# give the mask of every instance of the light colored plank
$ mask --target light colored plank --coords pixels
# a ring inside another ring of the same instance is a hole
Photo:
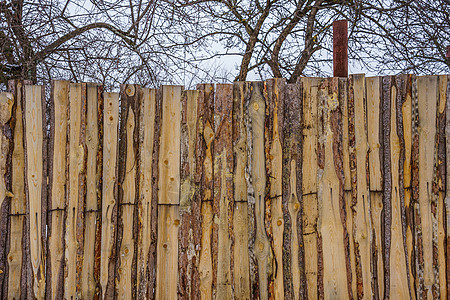
[[[44,143],[43,126],[44,122],[43,118],[44,114],[42,106],[43,96],[43,86],[37,86],[25,85],[24,89],[25,99],[24,97],[25,109],[24,121],[25,143],[26,171],[25,178],[26,182],[27,210],[29,218],[28,226],[30,262],[31,266],[30,273],[28,279],[32,281],[32,289],[30,297],[43,298],[45,294],[45,250],[43,242],[44,238],[43,227],[44,229],[42,209],[45,208],[43,201],[43,184],[44,180],[43,167],[44,160],[43,153]]]
[[[146,294],[148,284],[147,267],[148,269],[149,254],[151,242],[151,231],[152,217],[151,212],[152,200],[152,181],[153,171],[152,167],[153,159],[152,159],[154,140],[155,128],[156,92],[157,90],[144,88],[143,91],[143,98],[141,104],[141,112],[140,117],[141,127],[140,138],[142,142],[140,145],[140,167],[141,173],[139,187],[139,191],[140,197],[138,211],[139,216],[138,221],[142,229],[139,231],[137,245],[137,289],[137,298],[143,298]]]
[[[272,254],[269,240],[266,233],[265,226],[265,202],[266,172],[265,166],[264,123],[266,105],[261,84],[254,82],[251,88],[251,97],[248,104],[248,113],[251,124],[251,130],[247,133],[251,139],[252,147],[251,157],[250,161],[251,165],[251,181],[254,194],[254,204],[256,231],[255,241],[253,248],[257,262],[259,281],[259,285],[260,299],[269,299],[269,290],[268,281],[272,271],[271,266]]]
[[[401,93],[397,84],[393,82],[396,78],[392,77],[389,81],[384,84],[391,84],[382,88],[385,89],[390,89],[390,133],[389,137],[390,149],[390,157],[385,157],[385,160],[390,160],[390,170],[385,169],[386,175],[391,177],[391,186],[390,197],[391,215],[390,238],[391,238],[389,262],[390,270],[389,294],[391,298],[402,299],[409,298],[409,291],[407,275],[406,255],[403,240],[402,226],[401,200],[400,189],[404,187],[400,179],[400,162],[401,150],[400,141],[397,123],[397,119],[401,117],[397,115],[397,93]]]
[[[157,251],[156,290],[156,299],[176,299],[177,295],[178,257],[178,228],[180,223],[179,216],[179,205],[158,205],[158,232]]]
[[[119,93],[104,93],[104,124],[103,149],[102,202],[102,223],[100,271],[100,284],[102,291],[102,298],[113,296],[115,276],[114,261],[110,263],[110,259],[115,253],[115,231],[117,207],[117,189],[116,191],[117,170],[116,166],[117,160],[117,150],[119,115]]]
[[[266,89],[268,92],[268,108],[269,128],[265,127],[269,138],[265,142],[270,144],[269,154],[266,158],[266,168],[270,170],[269,185],[270,187],[269,194],[271,201],[271,216],[272,238],[273,264],[272,268],[277,271],[273,274],[274,280],[274,299],[285,299],[284,288],[283,263],[283,254],[284,222],[282,206],[282,174],[283,152],[281,142],[281,137],[282,127],[285,84],[285,79],[274,79],[266,82]],[[297,213],[300,207],[299,203],[295,204],[297,201],[295,190],[295,199],[291,199],[289,210],[293,219],[294,229],[297,229]],[[296,273],[293,280],[294,286],[294,290],[298,291],[300,287],[300,283],[298,263],[298,259],[294,259],[292,270]],[[292,242],[295,247],[298,243],[298,238],[296,234]],[[298,248],[294,247],[295,256],[298,257]]]
[[[213,214],[212,201],[203,201],[201,210],[202,216],[202,232],[201,245],[199,266],[200,282],[200,287],[201,299],[212,299],[212,287],[213,277],[212,264],[211,241],[213,222]]]
[[[8,257],[8,267],[9,271],[8,284],[8,296],[17,299],[22,299],[21,295],[26,296],[26,291],[23,287],[24,281],[21,274],[27,270],[22,268],[26,259],[26,250],[23,242],[25,232],[24,228],[26,211],[25,182],[25,159],[24,142],[22,93],[23,85],[23,81],[9,81],[9,90],[13,93],[16,104],[14,114],[15,119],[14,136],[14,147],[12,157],[12,167],[11,174],[12,192],[13,196],[11,199],[10,238],[10,243]]]
[[[47,278],[51,283],[51,290],[47,289],[47,293],[50,293],[52,300],[62,296],[64,279],[62,275],[65,266],[63,242],[64,236],[64,215],[66,195],[65,191],[66,185],[66,174],[67,168],[66,151],[68,131],[69,85],[69,81],[53,81],[53,117],[52,136],[51,140],[53,149],[52,166],[51,175],[51,187],[49,203],[50,207],[49,218],[51,218],[49,231],[50,233],[48,237],[50,274],[47,273]]]
[[[419,197],[420,221],[422,233],[423,259],[423,276],[424,292],[430,300],[433,298],[432,293],[433,286],[437,283],[438,278],[435,278],[433,263],[433,247],[434,233],[433,231],[435,220],[432,213],[432,201],[431,197],[433,180],[436,126],[436,116],[438,89],[438,76],[422,76],[417,78],[418,98],[419,126]]]
[[[344,239],[344,228],[342,223],[340,207],[343,196],[343,178],[339,178],[339,175],[342,170],[336,170],[335,166],[337,165],[335,161],[341,153],[335,153],[335,143],[342,143],[342,137],[340,140],[335,138],[338,129],[331,124],[339,124],[338,115],[338,110],[339,102],[334,87],[330,90],[329,83],[324,81],[319,92],[319,119],[322,120],[319,124],[318,163],[319,166],[317,175],[318,187],[318,207],[319,215],[317,224],[324,251],[323,252],[323,297],[326,299],[344,299],[350,296],[348,289],[346,258]]]
[[[368,147],[366,117],[365,79],[364,75],[351,75],[350,80],[350,90],[354,93],[349,96],[349,123],[352,124],[349,138],[351,167],[350,169],[352,189],[353,235],[356,253],[355,256],[357,263],[357,270],[355,278],[358,288],[355,297],[368,299],[372,296],[371,281],[371,225],[369,211],[370,211],[369,194],[369,187],[366,179],[368,176],[366,167],[369,148]]]
[[[84,150],[80,142],[81,125],[82,97],[82,84],[76,83],[71,83],[69,91],[69,138],[68,175],[68,186],[67,211],[65,245],[65,269],[64,292],[65,297],[71,298],[77,298],[77,289],[77,253],[78,247],[77,232],[78,220],[79,200],[80,174],[83,170]]]
[[[123,192],[119,196],[120,206],[118,212],[118,228],[120,228],[118,238],[120,241],[118,256],[118,260],[116,264],[116,292],[118,299],[130,299],[136,297],[135,291],[136,269],[133,265],[135,257],[134,216],[136,200],[138,196],[136,183],[138,178],[137,167],[140,163],[139,159],[139,144],[138,139],[139,129],[139,110],[140,102],[142,98],[140,86],[134,85],[121,85],[121,122],[120,135],[122,138],[119,147],[119,183]]]
[[[235,205],[233,214],[234,242],[234,285],[235,297],[239,299],[250,299],[250,265],[248,249],[249,228],[248,219],[247,186],[246,176],[247,154],[247,130],[245,122],[245,115],[244,82],[233,85],[233,145],[235,161],[234,178],[234,199]]]
[[[158,188],[159,186],[158,201],[159,204],[179,204],[180,168],[180,149],[181,103],[181,96],[182,86],[162,86],[162,111],[161,132],[159,158],[159,175]]]
[[[317,187],[317,147],[318,127],[317,112],[318,108],[317,93],[319,84],[321,80],[317,78],[302,78],[303,90],[302,94],[303,112],[303,145],[302,162],[303,220],[303,235],[305,250],[305,264],[305,271],[307,283],[307,295],[312,299],[318,298],[318,235],[317,228],[318,210]]]

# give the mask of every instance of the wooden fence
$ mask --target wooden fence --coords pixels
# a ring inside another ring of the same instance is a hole
[[[135,85],[122,85],[120,93],[104,92],[98,84],[54,81],[48,101],[43,87],[16,81],[10,83],[10,93],[0,93],[1,152],[0,166],[0,299],[48,298],[189,299],[351,299],[446,299],[450,284],[450,183],[450,77],[405,75],[367,78],[363,75],[353,75],[348,78],[303,78],[296,84],[287,84],[284,79],[216,85],[202,84],[195,90],[185,90],[180,86],[163,86],[159,89],[148,89]]]

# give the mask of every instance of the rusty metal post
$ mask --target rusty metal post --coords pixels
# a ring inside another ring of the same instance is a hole
[[[347,20],[338,20],[333,22],[333,73],[334,77],[348,77],[348,24]]]

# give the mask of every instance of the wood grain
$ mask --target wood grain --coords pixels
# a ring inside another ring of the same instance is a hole
[[[66,152],[68,133],[69,91],[69,81],[55,81],[52,83],[51,118],[51,129],[49,143],[50,167],[49,168],[49,194],[48,203],[49,211],[48,224],[49,228],[48,235],[47,274],[46,272],[47,284],[46,294],[51,298],[55,299],[63,297],[64,291],[64,269],[65,261],[64,256],[65,234],[64,217],[65,219],[66,194],[65,190],[66,186],[67,162]]]
[[[103,160],[102,183],[102,210],[101,243],[100,274],[101,298],[110,298],[114,297],[115,281],[115,270],[116,252],[115,247],[118,199],[116,182],[117,178],[118,141],[119,109],[119,93],[103,93],[104,99],[103,146]]]
[[[46,229],[46,161],[46,140],[44,134],[46,128],[45,115],[44,86],[37,86],[25,85],[24,90],[24,135],[25,159],[25,191],[27,202],[27,216],[26,233],[27,237],[25,243],[28,250],[27,275],[27,298],[37,298],[42,299],[45,294],[46,238],[44,233]]]

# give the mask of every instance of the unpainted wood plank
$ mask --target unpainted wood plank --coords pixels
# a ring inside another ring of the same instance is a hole
[[[247,127],[248,130],[247,135],[251,143],[249,146],[249,166],[250,171],[249,191],[253,190],[252,197],[249,197],[249,202],[254,202],[255,235],[253,249],[257,264],[258,286],[260,299],[268,299],[272,296],[269,288],[271,283],[271,278],[273,271],[271,262],[273,255],[270,243],[265,226],[266,213],[265,200],[265,191],[267,182],[265,160],[264,128],[265,120],[266,100],[263,93],[263,86],[261,82],[254,82],[249,84],[248,90],[249,94],[247,102],[249,123]]]
[[[25,135],[24,139],[25,143],[25,189],[27,201],[27,217],[26,231],[27,237],[25,242],[28,250],[27,277],[28,282],[27,287],[27,298],[37,298],[42,299],[45,294],[45,268],[46,238],[44,233],[46,226],[46,189],[45,185],[46,181],[45,165],[46,159],[46,142],[44,134],[46,128],[44,104],[44,90],[43,86],[38,86],[24,85],[24,131]]]
[[[160,205],[158,207],[158,237],[157,248],[156,293],[156,299],[177,299],[178,255],[178,233],[180,221],[179,209],[178,205]]]
[[[162,110],[161,131],[160,140],[159,163],[159,178],[158,185],[159,189],[158,200],[158,204],[179,204],[180,197],[179,193],[180,181],[180,155],[181,113],[182,97],[181,99],[182,86],[162,86]]]
[[[118,200],[117,195],[117,166],[118,142],[119,108],[119,94],[115,93],[105,92],[104,95],[103,149],[102,193],[102,210],[101,243],[100,276],[101,298],[110,298],[114,297],[115,276],[115,259],[116,253],[115,249],[116,223]]]
[[[136,204],[138,199],[140,168],[139,136],[140,126],[140,109],[142,98],[142,91],[140,86],[136,85],[121,85],[121,117],[119,133],[121,138],[119,145],[119,174],[118,178],[119,182],[119,198],[117,243],[118,255],[116,262],[116,294],[119,299],[127,299],[136,298],[136,239],[137,223],[135,217],[137,210]]]
[[[213,272],[212,249],[213,208],[213,192],[214,188],[213,171],[213,158],[214,122],[213,116],[214,108],[214,88],[212,84],[201,84],[196,87],[202,92],[204,101],[200,107],[202,116],[198,121],[201,135],[204,141],[203,150],[204,148],[204,156],[201,165],[203,169],[203,174],[201,184],[201,198],[202,202],[201,207],[201,235],[199,259],[199,263],[198,267],[200,280],[199,289],[200,295],[200,299],[212,299]]]
[[[423,275],[423,294],[419,297],[426,297],[430,299],[439,297],[439,283],[438,272],[435,272],[436,266],[434,260],[435,252],[434,248],[437,241],[437,232],[434,230],[437,229],[437,220],[433,212],[436,203],[432,195],[432,190],[434,171],[435,143],[436,131],[436,117],[438,98],[438,76],[421,76],[417,78],[418,100],[418,110],[419,126],[418,130],[419,136],[419,162],[418,166],[419,178],[419,214],[422,239],[423,259],[423,274],[419,273],[419,277]]]
[[[319,109],[318,113],[320,122],[318,124],[319,139],[318,148],[318,171],[317,175],[318,187],[318,207],[319,215],[317,224],[320,238],[324,249],[323,256],[323,297],[327,299],[343,299],[352,297],[349,279],[350,266],[346,249],[348,245],[345,217],[345,212],[342,211],[344,206],[344,182],[342,164],[342,135],[338,134],[342,131],[342,121],[339,106],[337,77],[323,82],[319,91]]]
[[[302,83],[287,84],[284,95],[284,111],[282,133],[282,200],[283,226],[284,224],[283,237],[283,280],[285,297],[291,299],[304,299],[308,297],[307,281],[305,271],[305,256],[303,219],[302,174],[302,122],[303,118],[302,113]]]
[[[405,218],[406,226],[405,230],[406,242],[406,248],[408,271],[411,298],[416,300],[416,295],[414,289],[414,265],[412,262],[414,258],[414,213],[414,207],[412,204],[411,188],[412,176],[411,165],[412,143],[412,75],[403,76],[402,95],[404,101],[401,107],[402,117],[404,148],[405,157],[403,167],[404,196]]]
[[[84,199],[80,199],[82,196],[84,164],[84,145],[83,141],[84,135],[84,129],[85,97],[85,89],[81,83],[71,83],[69,89],[69,116],[68,157],[67,161],[68,165],[68,179],[66,207],[65,238],[65,247],[64,296],[70,298],[80,297],[77,293],[77,276],[79,269],[78,255],[79,247],[82,249],[82,235],[79,237],[79,228],[83,226],[82,218],[84,209],[80,203],[84,203]]]
[[[317,154],[318,132],[318,123],[317,114],[318,108],[317,93],[321,80],[317,78],[302,78],[301,82],[303,86],[302,94],[303,116],[302,122],[303,126],[302,173],[303,224],[303,236],[305,251],[305,266],[305,270],[307,285],[307,295],[312,299],[319,298],[318,291],[323,291],[323,282],[319,277],[319,271],[318,267],[319,261],[319,243],[317,227],[318,211],[317,186]]]
[[[370,206],[370,212],[372,231],[372,260],[373,268],[372,273],[377,274],[373,278],[373,283],[374,287],[373,292],[378,298],[384,296],[384,270],[382,252],[383,247],[382,240],[382,219],[383,201],[382,186],[383,182],[382,171],[382,140],[381,136],[382,132],[382,125],[381,118],[382,114],[381,107],[382,102],[381,97],[382,77],[368,77],[366,81],[367,113],[367,132],[369,152],[368,160],[369,174]]]
[[[152,202],[154,201],[152,193],[152,186],[154,173],[152,166],[152,158],[154,145],[156,106],[156,90],[152,89],[142,88],[143,94],[141,104],[140,124],[141,123],[139,136],[141,141],[140,146],[140,170],[141,175],[139,178],[138,220],[139,224],[138,227],[139,229],[137,237],[137,298],[146,298],[149,281],[149,273],[148,268],[150,249],[152,237],[151,231],[152,229]]]
[[[11,198],[13,195],[11,192],[11,183],[10,179],[12,147],[13,143],[11,134],[10,121],[12,114],[13,105],[15,100],[13,94],[2,92],[0,95],[0,125],[3,130],[0,136],[0,232],[2,232],[0,239],[0,297],[6,297],[7,293],[7,287],[9,270],[6,257],[8,240],[8,234],[7,234],[10,215]]]
[[[234,239],[233,253],[234,267],[233,273],[234,275],[234,296],[239,299],[250,299],[250,263],[248,249],[249,226],[246,171],[247,159],[247,132],[245,116],[245,82],[240,82],[233,85],[233,146],[235,161],[234,172],[234,202],[235,204],[233,217]]]
[[[12,193],[10,213],[11,211],[8,257],[8,286],[7,290],[9,298],[22,299],[27,295],[27,283],[26,268],[27,254],[28,250],[25,245],[26,223],[25,217],[26,213],[25,178],[25,160],[23,116],[23,85],[28,83],[18,80],[12,80],[8,82],[8,90],[14,95],[15,104],[13,107],[13,118],[10,123],[13,128],[13,138],[14,146],[11,163],[12,167],[11,171]]]
[[[202,116],[203,98],[204,92],[196,90],[188,90],[183,93],[181,136],[181,178],[180,209],[181,221],[179,233],[178,256],[179,275],[178,278],[178,295],[179,299],[187,299],[191,298],[198,299],[200,296],[199,283],[200,279],[197,264],[199,258],[199,254],[201,239],[201,223],[197,221],[201,219],[201,202],[200,185],[203,159],[202,144],[198,139],[202,134],[199,127],[199,120]]]
[[[284,102],[285,87],[286,83],[284,79],[272,79],[265,82],[265,90],[267,93],[267,104],[266,111],[267,117],[265,120],[266,139],[265,143],[266,147],[266,168],[269,179],[269,188],[271,231],[269,235],[273,252],[272,267],[274,271],[273,276],[274,299],[285,299],[284,286],[283,248],[284,222],[282,207],[282,163],[283,157],[282,142]],[[293,269],[295,274],[294,285],[294,290],[300,291],[299,283],[300,285],[298,270],[298,259],[294,259]],[[297,225],[297,217],[296,213],[299,209],[299,204],[292,203],[290,210],[295,219],[294,224]],[[294,236],[295,245],[298,245],[298,236]],[[298,258],[298,248],[295,247],[296,252]],[[292,198],[290,202],[296,202]]]
[[[365,75],[351,75],[349,82],[349,96],[348,100],[349,126],[350,171],[351,175],[352,199],[353,239],[356,263],[356,272],[354,280],[357,282],[357,295],[353,295],[359,299],[366,298],[370,298],[372,294],[371,256],[372,245],[371,236],[371,232],[369,192],[367,161],[369,148],[368,145],[366,115],[366,100]]]
[[[84,250],[84,256],[81,277],[81,297],[92,299],[99,296],[100,288],[98,287],[99,279],[99,266],[101,234],[101,198],[102,154],[102,150],[103,106],[102,87],[96,84],[87,83],[87,101],[86,105],[87,109],[86,120],[86,188],[85,221]]]
[[[445,141],[446,137],[445,132],[445,110],[447,103],[447,97],[448,75],[441,75],[439,78],[439,99],[437,105],[437,131],[436,142],[435,169],[433,189],[434,196],[437,203],[437,210],[435,213],[437,221],[437,228],[433,229],[437,231],[437,252],[439,276],[439,295],[441,299],[446,299],[448,296],[447,286],[446,261],[444,217],[445,213],[444,204],[445,193],[446,169]]]
[[[446,234],[446,249],[447,253],[446,260],[446,278],[447,294],[450,293],[450,255],[447,254],[450,253],[450,162],[450,139],[446,137],[446,173],[445,184],[446,192],[445,203],[444,201],[446,216],[445,214]],[[448,137],[450,136],[450,75],[447,76],[446,99],[446,103],[444,107],[446,117],[445,132],[445,136]]]
[[[216,291],[213,290],[213,295],[220,299],[229,299],[232,295],[232,267],[231,242],[230,232],[232,229],[233,219],[232,221],[233,213],[232,209],[234,205],[233,192],[233,159],[232,136],[233,85],[229,84],[218,84],[216,87],[216,94],[214,106],[214,117],[216,132],[213,146],[214,174],[214,201],[213,208],[215,216],[215,221],[213,227],[213,270],[216,274]]]
[[[66,185],[67,160],[66,155],[67,140],[68,134],[69,92],[69,81],[52,81],[52,92],[50,136],[49,147],[50,151],[49,186],[49,193],[48,204],[49,208],[48,225],[48,239],[47,270],[46,276],[47,282],[47,295],[54,299],[63,297],[64,287],[64,252],[65,228],[64,224],[66,195],[65,191]]]

